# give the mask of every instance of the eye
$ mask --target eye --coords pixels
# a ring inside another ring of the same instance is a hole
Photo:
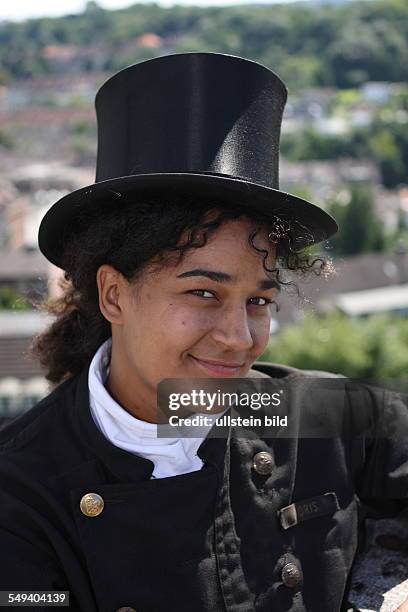
[[[211,292],[207,290],[202,290],[203,289],[199,290],[194,290],[187,292],[194,295],[196,295],[200,293],[208,293],[212,295],[212,296],[215,295]],[[198,295],[198,297],[205,297],[202,295]],[[209,298],[205,298],[203,299],[207,299]]]
[[[253,305],[260,306],[267,306],[273,303],[273,300],[269,299],[270,298],[260,297],[253,297],[255,298],[251,298],[251,300],[264,300],[265,303],[263,304],[255,304]]]

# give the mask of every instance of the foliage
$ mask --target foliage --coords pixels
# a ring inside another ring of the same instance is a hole
[[[330,241],[334,255],[353,255],[364,252],[383,251],[385,244],[385,239],[382,225],[375,212],[374,205],[373,195],[369,186],[365,184],[354,183],[349,186],[350,192],[349,202],[345,204],[334,201],[329,210],[339,224],[339,232]]]
[[[25,299],[21,297],[21,295],[15,292],[12,288],[6,286],[4,287],[0,287],[0,310],[26,310],[30,308]]]
[[[404,380],[408,369],[408,320],[393,315],[377,315],[362,319],[351,319],[340,313],[335,312],[324,316],[309,313],[301,323],[285,327],[279,334],[271,339],[267,349],[260,359],[264,361],[270,361],[284,364],[303,369],[314,369],[339,373],[349,377],[362,377],[379,380]]]
[[[353,156],[348,138],[331,135],[322,134],[313,128],[305,128],[304,130],[296,133],[283,136],[280,148],[283,156],[292,161],[321,160],[326,160],[337,159],[343,157],[349,157]]]
[[[7,132],[2,129],[0,131],[0,147],[4,147],[6,149],[12,149],[14,145],[13,139],[12,138]]]
[[[75,71],[99,70],[114,71],[139,60],[168,52],[193,51],[216,51],[247,57],[265,64],[283,77],[292,91],[308,86],[358,87],[362,82],[383,80],[405,82],[408,77],[408,62],[406,41],[408,37],[408,7],[404,0],[371,0],[367,1],[351,1],[338,5],[323,4],[238,5],[230,7],[197,7],[176,5],[166,9],[155,4],[136,4],[126,9],[112,11],[104,10],[95,2],[88,2],[84,13],[56,18],[31,19],[20,23],[5,22],[0,25],[0,70],[3,79],[22,78],[61,71],[61,64],[46,59],[41,51],[48,45],[69,45],[79,47],[83,52],[75,60]],[[147,32],[153,32],[162,38],[162,45],[157,48],[138,47],[137,37]]]
[[[392,188],[407,182],[408,152],[408,121],[397,121],[393,116],[389,119],[382,119],[379,115],[369,127],[356,129],[347,134],[335,136],[320,133],[312,128],[307,128],[294,134],[288,134],[282,138],[281,150],[284,157],[292,161],[317,160],[332,160],[341,158],[370,159],[378,164],[382,177],[382,182],[386,188]],[[404,110],[400,107],[399,112]]]
[[[72,122],[71,127],[71,134],[78,136],[89,136],[96,137],[96,127],[94,123],[88,120],[84,119],[80,119]]]
[[[369,128],[354,133],[352,146],[353,152],[353,156],[360,157],[369,157],[378,163],[382,176],[382,181],[385,187],[391,188],[407,182],[408,152],[408,121],[404,122],[400,122],[393,119],[391,121],[378,118]]]

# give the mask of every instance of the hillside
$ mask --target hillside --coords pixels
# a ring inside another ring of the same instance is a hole
[[[311,86],[345,88],[357,87],[367,81],[407,82],[408,78],[408,4],[403,0],[365,0],[338,4],[303,3],[200,8],[177,6],[162,8],[155,4],[136,4],[126,9],[111,11],[102,9],[94,2],[88,2],[86,10],[81,14],[52,18],[32,19],[22,23],[0,22],[0,83],[7,84],[12,80],[51,74],[105,71],[111,73],[139,60],[171,52],[196,51],[215,51],[244,56],[263,63],[283,76],[292,91]]]

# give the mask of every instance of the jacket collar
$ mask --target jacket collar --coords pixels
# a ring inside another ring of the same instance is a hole
[[[124,450],[112,444],[100,431],[93,419],[90,408],[88,381],[89,370],[92,359],[90,359],[79,375],[72,380],[74,397],[73,398],[74,423],[78,434],[93,455],[97,456],[104,466],[121,482],[128,483],[143,480],[150,480],[154,467],[153,461]],[[197,450],[197,454],[205,464],[213,465],[222,475],[226,451],[230,444],[232,432],[229,425],[218,426],[214,425]],[[282,378],[296,376],[302,372],[294,368],[263,362],[256,362],[252,368],[274,378]],[[224,414],[229,414],[230,409]]]
[[[88,381],[89,368],[92,360],[89,360],[78,376],[73,381],[73,411],[74,423],[77,433],[89,449],[116,478],[120,482],[126,483],[150,479],[153,472],[154,466],[152,461],[124,450],[112,444],[100,431],[93,419],[90,408]],[[204,463],[212,465],[219,471],[223,469],[225,453],[230,440],[231,432],[228,426],[213,426],[209,433],[198,449],[197,453]]]

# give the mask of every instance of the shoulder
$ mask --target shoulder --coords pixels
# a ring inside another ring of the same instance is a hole
[[[0,472],[2,480],[16,477],[18,473],[24,473],[26,477],[41,479],[54,476],[69,460],[74,450],[78,445],[74,442],[77,438],[73,421],[73,412],[74,400],[77,377],[73,377],[61,384],[48,395],[26,412],[5,425],[0,431]]]
[[[48,429],[50,425],[57,417],[64,403],[67,389],[72,384],[72,380],[66,381],[60,385],[26,412],[13,419],[4,426],[0,431],[0,453],[9,449],[21,447],[28,443],[39,433]]]
[[[253,365],[250,371],[250,376],[254,372],[254,377],[258,377],[260,372],[262,377],[282,378],[291,377],[306,377],[304,376],[319,378],[343,378],[343,375],[336,373],[319,370],[300,369],[284,365],[271,362],[257,361]]]

